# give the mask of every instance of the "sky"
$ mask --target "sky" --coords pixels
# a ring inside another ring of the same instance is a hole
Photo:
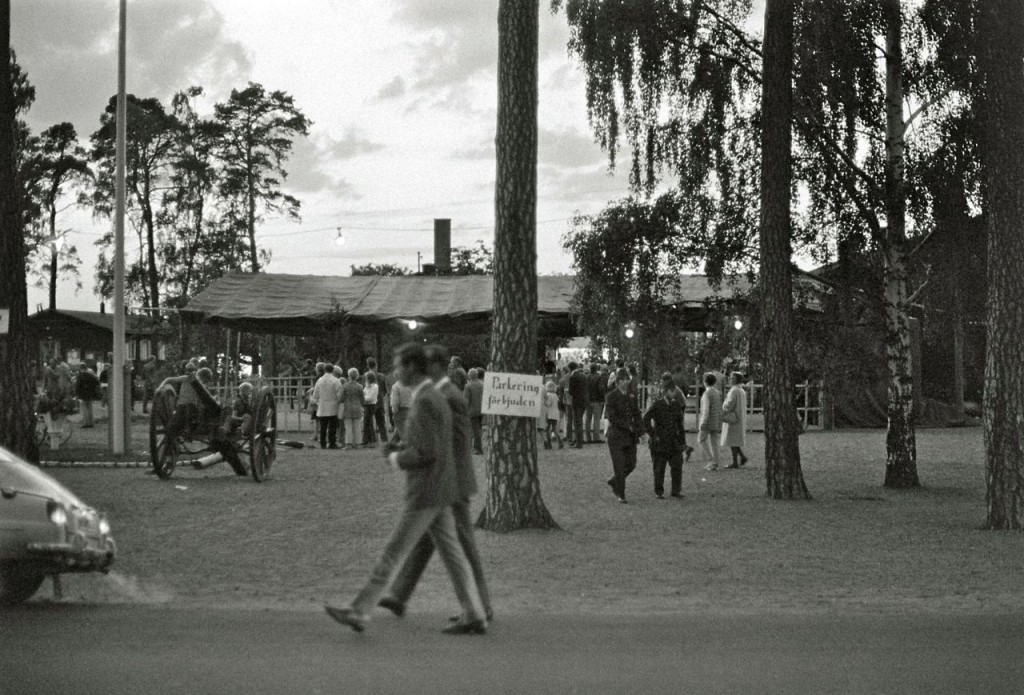
[[[301,223],[269,216],[258,230],[258,240],[273,253],[266,273],[348,275],[352,264],[391,263],[415,269],[419,251],[423,262],[433,261],[433,218],[451,218],[453,246],[493,243],[494,136],[496,119],[497,0],[295,0],[285,3],[262,0],[136,0],[128,2],[127,91],[141,97],[157,97],[168,107],[173,93],[195,84],[206,89],[207,109],[250,81],[289,93],[312,123],[308,137],[297,140],[287,167],[286,191],[301,199]],[[573,213],[593,214],[628,193],[626,171],[612,172],[587,123],[583,72],[567,52],[568,28],[564,14],[552,15],[541,0],[538,184],[538,270],[542,275],[571,272],[571,257],[560,248]],[[19,61],[38,93],[26,120],[35,133],[63,120],[73,123],[86,146],[110,97],[116,92],[117,0],[32,0],[12,3],[11,40]],[[100,300],[93,292],[94,243],[113,223],[70,204],[56,220],[83,257],[82,290],[75,295],[72,281],[60,282],[57,308],[98,310]],[[46,304],[46,290],[29,286],[29,313]],[[131,229],[126,231],[127,254],[138,253]],[[339,226],[347,244],[334,244]]]

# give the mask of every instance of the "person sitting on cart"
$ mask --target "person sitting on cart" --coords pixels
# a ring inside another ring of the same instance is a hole
[[[253,385],[249,382],[243,382],[239,385],[237,395],[232,406],[232,411],[228,425],[228,436],[232,438],[240,436],[247,439],[251,436],[253,416]]]

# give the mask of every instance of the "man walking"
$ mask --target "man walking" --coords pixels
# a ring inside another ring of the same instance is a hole
[[[462,395],[446,375],[447,353],[442,346],[432,346],[427,349],[429,377],[435,380],[435,388],[443,394],[452,415],[452,461],[455,470],[459,497],[452,506],[459,541],[471,567],[487,620],[492,618],[490,599],[475,539],[469,499],[478,491],[470,448],[470,419],[467,413],[467,404]],[[435,549],[434,541],[427,533],[419,540],[391,585],[389,594],[380,600],[379,605],[399,616],[403,616],[406,605],[430,559]],[[471,380],[475,370],[470,370],[468,374]],[[464,624],[464,620],[460,619],[455,624]]]
[[[478,455],[483,455],[482,442],[482,429],[483,415],[482,410],[483,386],[478,369],[474,368],[468,371],[468,380],[463,393],[467,403],[472,435],[473,452]]]
[[[659,499],[664,499],[664,481],[666,465],[671,469],[671,497],[681,498],[681,478],[684,452],[686,448],[683,426],[683,409],[675,395],[676,388],[670,373],[666,373],[662,376],[661,393],[657,399],[652,402],[642,417],[643,428],[650,436],[649,443],[653,466],[655,496]]]
[[[401,449],[389,451],[388,459],[392,466],[405,472],[406,488],[404,509],[367,583],[347,609],[326,605],[325,610],[332,618],[358,632],[363,632],[372,610],[400,566],[425,532],[429,534],[445,565],[462,608],[462,619],[442,630],[448,634],[485,634],[486,619],[472,570],[459,541],[452,506],[459,498],[456,472],[452,460],[452,416],[444,396],[433,385],[427,374],[428,369],[426,353],[422,345],[408,344],[399,349],[394,360],[399,379],[414,392]]]
[[[616,371],[615,388],[609,392],[606,398],[605,416],[609,423],[606,440],[608,444],[613,468],[613,477],[607,481],[620,502],[626,504],[625,483],[627,476],[636,468],[637,445],[641,431],[640,413],[635,399],[628,392],[631,377],[626,369],[622,368]]]

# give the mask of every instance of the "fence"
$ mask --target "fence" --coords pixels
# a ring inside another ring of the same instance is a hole
[[[805,382],[795,386],[794,397],[798,419],[803,431],[823,428],[822,407],[822,388],[820,383]],[[743,384],[747,397],[747,411],[746,426],[749,431],[764,431],[764,384]],[[699,416],[699,395],[703,390],[703,384],[695,384],[688,387],[685,391],[687,406],[687,416],[692,418],[692,429],[687,421],[687,429],[696,430]],[[649,384],[643,384],[640,389],[641,409],[645,409],[650,400],[658,395],[659,387]]]
[[[260,383],[271,386],[275,395],[279,430],[295,432],[314,431],[315,422],[305,409],[305,392],[313,383],[307,383],[300,377],[273,377],[260,379]],[[795,386],[794,401],[796,405],[798,420],[803,430],[821,429],[823,425],[822,412],[822,388],[820,383],[805,382]],[[743,384],[747,394],[747,430],[763,431],[764,401],[764,384]],[[687,418],[692,418],[692,428],[687,420],[687,429],[696,430],[699,413],[699,395],[703,388],[703,384],[694,384],[686,388]],[[229,403],[233,400],[238,384],[219,384],[210,388],[211,393],[223,403]],[[660,390],[656,385],[644,384],[639,389],[641,411],[645,409]]]

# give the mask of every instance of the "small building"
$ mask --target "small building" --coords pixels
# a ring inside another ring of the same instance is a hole
[[[30,341],[37,346],[36,359],[38,364],[42,364],[52,357],[56,357],[73,365],[86,361],[105,361],[106,353],[113,351],[113,315],[109,313],[66,310],[47,310],[39,311],[28,318]],[[166,346],[162,340],[156,338],[154,351],[154,339],[158,334],[158,325],[149,317],[128,315],[125,326],[127,359],[135,362],[146,361],[153,353],[161,360],[165,358]]]

